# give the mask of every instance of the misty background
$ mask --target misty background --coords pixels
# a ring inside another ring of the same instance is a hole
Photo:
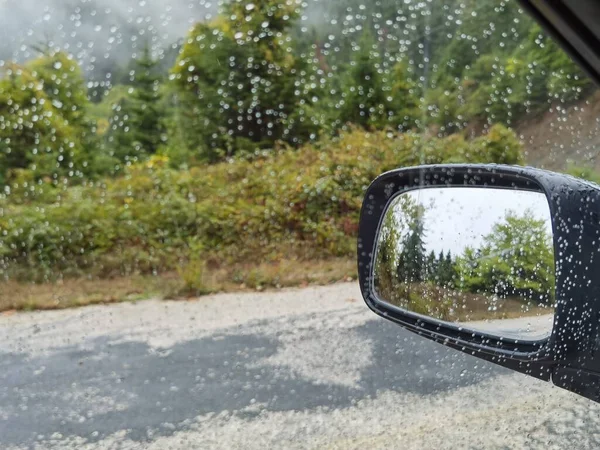
[[[148,41],[154,53],[169,68],[175,60],[181,41],[195,22],[210,20],[218,14],[223,1],[199,0],[0,0],[0,67],[7,61],[23,62],[37,56],[42,49],[64,50],[74,56],[81,65],[88,78],[99,80],[110,77],[115,66],[123,65],[133,58]],[[314,24],[326,20],[322,10],[322,1],[311,0],[298,5],[304,6],[304,14],[300,22]]]
[[[148,41],[155,52],[162,56],[180,41],[195,22],[209,19],[219,10],[215,2],[200,0],[0,0],[0,60],[24,61],[36,56],[36,48],[50,47],[64,50],[76,57],[88,75],[93,74],[95,78],[110,72],[112,66],[126,62]]]

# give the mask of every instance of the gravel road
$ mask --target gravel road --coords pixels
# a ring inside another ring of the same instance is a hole
[[[356,283],[265,293],[215,295],[185,302],[150,301],[58,311],[0,315],[0,449],[24,449],[314,449],[498,449],[517,448],[550,449],[600,449],[600,405],[537,380],[511,372],[412,335],[370,313],[362,301]]]

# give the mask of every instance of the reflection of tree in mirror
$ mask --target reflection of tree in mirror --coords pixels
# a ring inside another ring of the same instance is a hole
[[[554,296],[555,278],[552,239],[548,232],[544,221],[536,219],[528,209],[520,216],[510,210],[502,222],[495,224],[491,232],[484,237],[482,246],[478,249],[466,248],[463,255],[458,262],[461,288],[466,291],[480,293],[491,293],[501,297],[515,297],[544,304],[552,303]]]
[[[455,279],[457,274],[456,269],[456,262],[449,250],[446,254],[441,250],[437,258],[434,251],[432,250],[429,254],[426,261],[425,270],[427,276],[426,280],[444,286],[450,286],[454,285]]]
[[[416,214],[409,218],[408,232],[401,243],[399,255],[397,263],[397,274],[400,281],[407,283],[422,282],[426,275],[426,267],[425,246],[424,242],[425,232],[423,220],[423,208],[420,207],[415,210]]]
[[[530,210],[525,210],[521,215],[509,210],[503,219],[495,223],[478,248],[466,247],[460,255],[454,255],[449,251],[436,253],[432,250],[426,251],[427,228],[424,219],[425,208],[417,203],[409,196],[401,196],[385,216],[379,236],[374,277],[375,288],[380,298],[403,308],[443,320],[462,321],[516,317],[531,315],[548,314],[554,299],[554,260],[552,240],[544,221],[536,218]]]
[[[409,260],[405,251],[407,240],[418,247],[418,240],[422,238],[423,228],[420,229],[421,236],[419,236],[419,227],[416,225],[422,212],[422,208],[409,196],[400,196],[395,200],[385,215],[379,231],[378,243],[375,267],[375,284],[380,292],[385,292],[395,298],[399,282],[407,277],[404,272],[410,271],[416,277],[415,281],[420,279],[424,257],[417,255],[416,261]],[[408,262],[410,266],[404,271],[398,269]],[[411,253],[417,253],[419,249],[415,247]]]
[[[425,314],[435,312],[435,315],[443,315],[446,307],[438,311],[439,303],[428,306],[428,296],[423,294],[423,288],[435,283],[439,285],[451,282],[454,277],[454,264],[450,252],[445,256],[443,252],[437,257],[432,253],[427,255],[425,241],[427,231],[425,227],[424,216],[426,209],[423,205],[417,204],[411,196],[400,196],[393,203],[384,217],[379,234],[374,277],[376,291],[386,300],[407,309]]]

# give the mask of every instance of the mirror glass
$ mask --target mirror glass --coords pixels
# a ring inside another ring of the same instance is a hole
[[[555,298],[555,270],[551,220],[548,203],[543,193],[510,189],[473,187],[431,187],[406,192],[392,200],[383,217],[378,236],[373,270],[375,291],[380,300],[407,310],[474,330],[512,339],[537,340],[547,337],[552,330]]]

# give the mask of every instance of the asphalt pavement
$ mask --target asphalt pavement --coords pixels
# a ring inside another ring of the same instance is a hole
[[[341,449],[384,448],[413,449],[600,448],[600,405],[537,380],[515,373],[415,336],[372,314],[363,303],[356,284],[347,284],[265,293],[215,295],[192,301],[170,302],[152,301],[46,312],[25,313],[0,316],[0,449],[199,449],[332,448]]]

